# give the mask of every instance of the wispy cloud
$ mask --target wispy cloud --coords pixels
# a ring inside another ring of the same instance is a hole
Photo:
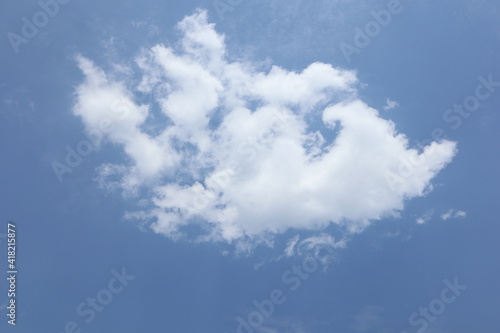
[[[467,214],[465,211],[453,209],[450,209],[450,210],[442,214],[441,217],[444,220],[460,218],[464,218],[468,215]]]
[[[397,101],[392,100],[388,98],[386,99],[386,103],[383,108],[386,111],[396,108],[400,105],[399,104]]]
[[[284,253],[286,257],[288,257],[293,256],[293,255],[295,251],[295,247],[298,242],[299,238],[299,235],[296,235],[288,240],[286,249],[285,249]]]
[[[423,224],[425,223],[432,218],[434,214],[434,210],[428,210],[421,216],[416,219],[416,222],[419,224]]]
[[[465,218],[467,215],[465,211],[455,209],[451,209],[439,215],[443,221],[444,220],[460,218]],[[433,209],[427,211],[422,215],[415,220],[419,224],[423,224],[430,220],[434,215],[435,213]]]
[[[384,310],[382,307],[370,305],[371,306],[365,306],[359,313],[354,316],[352,326],[351,326],[354,332],[379,332],[375,329],[381,329],[385,321],[385,320],[382,316]]]

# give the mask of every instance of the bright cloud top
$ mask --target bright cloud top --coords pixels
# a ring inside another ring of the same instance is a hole
[[[76,59],[86,78],[77,89],[73,112],[80,117],[90,133],[103,129],[103,118],[110,122],[106,128],[107,140],[123,150],[128,159],[124,164],[105,164],[100,169],[100,181],[107,186],[119,186],[128,194],[149,193],[142,210],[126,215],[145,220],[155,232],[174,238],[186,236],[208,241],[234,241],[283,232],[289,228],[320,229],[331,223],[339,224],[352,232],[362,231],[372,221],[396,214],[403,209],[405,200],[423,195],[431,189],[431,179],[455,156],[455,143],[447,141],[434,142],[420,150],[410,148],[406,136],[397,132],[393,123],[380,117],[378,112],[357,98],[356,88],[357,80],[354,72],[335,68],[328,64],[315,62],[299,73],[275,66],[265,71],[248,62],[229,61],[223,35],[217,33],[204,11],[198,11],[177,24],[182,37],[175,47],[160,45],[142,51],[136,60],[136,73],[141,78],[122,78],[114,73],[106,73],[81,55]],[[155,97],[147,104],[139,102],[148,94]],[[409,164],[403,172],[401,166]]]

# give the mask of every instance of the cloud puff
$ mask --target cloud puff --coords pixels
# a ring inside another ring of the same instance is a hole
[[[383,106],[383,109],[386,111],[393,109],[399,106],[399,103],[396,101],[390,100],[392,99],[387,98],[386,101],[386,105]]]
[[[425,223],[432,218],[434,214],[434,210],[428,210],[421,216],[416,219],[416,222],[419,224],[423,224]]]
[[[465,211],[453,209],[451,209],[445,213],[441,215],[441,218],[444,220],[460,218],[465,218],[466,216],[467,215]]]
[[[80,116],[88,132],[97,131],[105,118],[112,124],[112,129],[106,132],[106,140],[120,148],[128,159],[122,164],[105,164],[100,169],[101,184],[121,187],[125,193],[138,194],[140,189],[145,189],[147,206],[126,216],[145,220],[154,231],[175,239],[186,236],[202,241],[236,241],[281,233],[291,228],[315,230],[335,222],[350,232],[362,232],[372,221],[399,214],[406,200],[424,195],[430,190],[433,177],[450,162],[456,152],[455,143],[448,141],[434,142],[420,150],[411,148],[405,135],[397,132],[395,123],[380,117],[378,112],[357,98],[357,79],[354,72],[337,68],[325,63],[314,62],[298,73],[277,66],[264,70],[248,62],[228,60],[224,39],[207,20],[206,11],[198,11],[180,21],[177,27],[182,37],[175,47],[158,45],[140,52],[136,60],[135,77],[122,79],[112,73],[107,74],[86,58],[79,56],[76,60],[86,79],[76,88],[76,100],[73,113]],[[413,161],[403,175],[400,169],[404,161]],[[144,95],[150,94],[153,98],[146,105]]]

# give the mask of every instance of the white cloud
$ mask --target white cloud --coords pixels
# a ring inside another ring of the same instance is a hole
[[[324,270],[326,271],[330,263],[337,259],[334,249],[340,249],[345,248],[347,243],[347,239],[343,239],[337,240],[329,234],[325,233],[321,233],[316,236],[312,236],[304,239],[298,243],[295,247],[295,254],[300,256],[304,256],[315,255],[313,256],[321,255],[321,262]],[[328,255],[324,254],[325,250]]]
[[[288,240],[286,249],[285,249],[284,253],[286,257],[290,257],[294,255],[294,253],[295,247],[299,239],[299,235],[296,235]]]
[[[460,218],[463,218],[467,215],[465,211],[453,209],[451,209],[446,212],[442,214],[441,215],[441,219],[444,220]],[[423,224],[433,217],[434,214],[434,210],[430,210],[426,212],[421,216],[416,219],[417,224]]]
[[[298,234],[288,239],[283,254],[277,257],[277,261],[285,257],[300,256],[317,255],[323,251],[327,251],[329,255],[325,256],[322,260],[322,265],[326,268],[330,262],[335,259],[334,249],[346,248],[347,239],[336,240],[333,236],[323,232],[315,236],[308,237],[301,240]]]
[[[386,111],[399,107],[399,103],[396,101],[391,100],[391,99],[388,98],[387,97],[385,106],[382,108]]]
[[[427,220],[421,217],[419,218],[417,218],[416,222],[419,224],[424,224]]]
[[[441,218],[444,220],[446,220],[452,217],[452,211],[454,210],[451,210],[441,215]]]
[[[434,214],[434,210],[428,210],[421,216],[416,219],[416,222],[419,224],[423,224],[425,223],[432,218]]]
[[[305,253],[310,253],[311,250],[316,249],[327,248],[331,249],[338,248],[344,248],[346,245],[346,240],[344,239],[337,241],[331,235],[324,233],[319,234],[319,235],[306,238],[299,243],[297,247],[297,252],[300,256]]]
[[[264,73],[248,62],[227,61],[224,36],[217,33],[213,24],[207,22],[206,12],[198,11],[178,24],[182,37],[177,49],[160,45],[142,51],[137,59],[137,70],[141,78],[135,85],[129,80],[113,80],[88,59],[78,56],[78,63],[86,78],[76,90],[76,102],[72,112],[81,117],[88,131],[98,129],[103,118],[109,118],[114,126],[107,136],[108,141],[122,148],[129,160],[123,164],[107,164],[101,167],[100,183],[121,187],[127,193],[138,193],[137,189],[147,189],[150,208],[131,215],[145,219],[154,231],[175,239],[185,236],[186,229],[191,229],[190,237],[205,241],[238,241],[242,248],[248,245],[242,241],[280,233],[292,228],[315,230],[334,222],[351,232],[360,232],[373,221],[399,214],[406,200],[424,195],[433,188],[430,180],[452,160],[456,150],[455,143],[447,141],[434,142],[421,151],[411,148],[405,135],[397,132],[395,124],[380,117],[378,112],[357,98],[355,73],[317,62],[309,65],[302,72],[295,72],[276,66]],[[400,174],[400,163],[413,160],[412,168],[401,177],[397,187],[387,180],[387,174]],[[148,106],[137,102],[144,93],[154,95],[154,101]],[[156,124],[155,131],[148,130],[147,122]]]
[[[73,109],[74,114],[81,117],[87,131],[90,135],[101,136],[106,135],[110,142],[122,146],[124,151],[132,162],[123,179],[122,184],[126,189],[132,190],[140,183],[153,178],[161,172],[173,167],[173,163],[178,158],[169,145],[158,138],[153,139],[150,135],[141,131],[140,127],[145,121],[148,116],[148,107],[144,105],[139,105],[134,102],[132,94],[126,89],[124,83],[111,81],[102,70],[98,68],[88,59],[78,56],[77,60],[79,67],[85,75],[85,81],[76,88],[76,100]],[[106,171],[124,170],[115,165],[114,169],[110,164]]]
[[[465,218],[467,214],[466,213],[465,211],[453,209],[451,209],[445,213],[442,214],[441,217],[444,220],[460,218]]]

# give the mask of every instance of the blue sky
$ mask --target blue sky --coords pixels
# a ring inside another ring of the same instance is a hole
[[[334,332],[399,333],[500,332],[499,310],[498,225],[500,71],[500,4],[487,1],[302,1],[128,1],[116,2],[44,0],[4,4],[1,13],[0,112],[1,190],[0,269],[7,278],[7,222],[14,221],[17,229],[17,259],[16,326],[7,323],[8,285],[0,283],[1,330],[7,332],[118,332],[307,333]]]

